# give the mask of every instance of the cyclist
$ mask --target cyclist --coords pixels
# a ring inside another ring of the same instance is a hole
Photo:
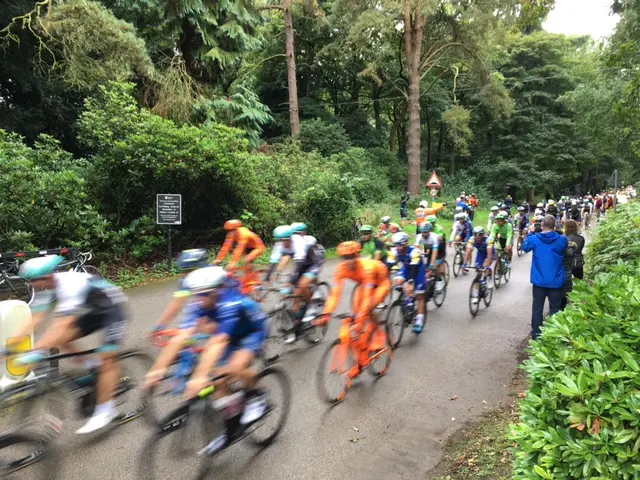
[[[265,252],[266,248],[259,236],[243,226],[242,221],[234,219],[226,221],[223,228],[228,232],[225,239],[222,247],[212,265],[219,265],[231,252],[231,260],[227,266],[228,269],[234,269],[244,254],[245,282],[251,282],[256,274],[253,269],[252,263]]]
[[[153,330],[152,334],[165,329],[168,324],[175,319],[185,306],[189,297],[188,293],[183,286],[184,277],[191,271],[198,268],[202,268],[208,265],[208,252],[204,249],[191,249],[182,251],[175,262],[181,271],[185,272],[183,277],[179,282],[179,288],[173,294],[171,302],[165,309]]]
[[[375,236],[376,238],[380,238],[385,237],[389,234],[391,224],[391,220],[390,216],[383,216],[381,219],[381,223],[378,231]]]
[[[17,362],[23,364],[36,363],[46,357],[50,349],[55,347],[66,350],[75,350],[72,342],[102,329],[105,331],[104,344],[98,349],[97,358],[86,359],[93,366],[98,366],[97,399],[95,410],[85,425],[76,431],[77,434],[88,434],[103,428],[113,421],[117,415],[114,399],[114,394],[119,378],[119,367],[117,361],[117,354],[123,339],[127,318],[126,307],[127,299],[122,290],[101,278],[95,277],[83,272],[55,272],[56,268],[65,260],[60,256],[46,256],[27,260],[19,268],[19,276],[31,280],[36,292],[31,308],[33,315],[31,319],[20,327],[14,336],[21,337],[34,330],[45,321],[50,309],[55,319],[35,344],[34,349],[17,358]]]
[[[498,213],[500,208],[496,205],[491,207],[489,216],[488,221],[487,230],[489,230],[490,232],[495,217]]]
[[[370,258],[384,262],[386,257],[386,249],[384,243],[378,239],[373,237],[373,227],[369,225],[364,225],[360,228],[361,240],[360,238],[361,250],[361,256],[364,258]]]
[[[491,266],[494,254],[494,248],[489,248],[489,239],[485,234],[484,227],[478,226],[473,229],[473,237],[469,239],[467,244],[466,253],[462,267],[465,271],[468,271],[468,263],[470,262],[474,249],[477,249],[475,267],[480,268],[482,267],[488,270],[489,277],[491,273]]]
[[[599,221],[601,215],[603,210],[603,202],[601,194],[596,196],[595,205],[595,211],[597,220]]]
[[[453,225],[449,241],[449,246],[451,247],[454,241],[458,244],[466,244],[471,236],[473,227],[471,223],[468,219],[468,215],[465,213],[457,213],[454,218],[455,221]]]
[[[359,242],[342,242],[338,247],[337,252],[343,261],[337,266],[334,276],[334,284],[322,315],[318,320],[319,323],[326,323],[338,305],[341,297],[344,281],[350,279],[362,287],[357,290],[354,305],[358,305],[355,309],[354,327],[369,339],[368,350],[373,351],[382,349],[387,343],[386,335],[384,329],[376,328],[377,321],[376,306],[384,302],[391,288],[387,267],[380,261],[358,257],[361,247]],[[360,351],[359,354],[358,363],[361,370],[369,365],[369,351]],[[351,326],[351,318],[344,319],[344,325]],[[373,338],[370,338],[375,328],[376,334]]]
[[[428,202],[426,200],[422,200],[419,204],[419,207],[415,209],[416,225],[416,235],[418,232],[419,226],[423,224],[427,215],[428,206]]]
[[[529,225],[529,216],[525,213],[525,209],[522,205],[517,208],[518,212],[514,218],[514,228],[517,228],[519,232],[519,236],[522,237],[526,234],[526,230]]]
[[[544,215],[545,214],[544,205],[542,202],[539,202],[536,206],[536,208],[534,212],[534,216]]]
[[[580,226],[581,222],[581,210],[577,203],[576,199],[572,199],[571,204],[568,210],[567,211],[567,218],[570,219],[575,220]]]
[[[521,205],[524,209],[524,213],[527,215],[529,215],[530,211],[530,207],[529,203],[525,200],[524,200]]]
[[[491,229],[488,241],[489,247],[493,247],[496,240],[498,240],[497,251],[505,249],[507,256],[507,267],[509,269],[512,256],[513,226],[507,222],[507,216],[503,213],[499,213],[496,217]]]
[[[548,201],[547,210],[547,214],[551,215],[558,219],[560,215],[560,212],[556,204],[555,200],[551,199]]]
[[[590,222],[592,210],[592,204],[590,200],[587,200],[584,204],[583,208],[582,209],[581,214],[584,223],[583,228],[588,226]]]

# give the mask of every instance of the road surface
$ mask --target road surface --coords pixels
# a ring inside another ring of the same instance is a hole
[[[320,357],[327,343],[337,335],[337,324],[331,325],[326,340],[317,347],[309,348],[301,341],[278,362],[289,372],[293,391],[293,403],[288,423],[275,443],[261,452],[246,442],[236,444],[216,459],[213,478],[269,480],[415,479],[425,478],[425,473],[439,462],[446,438],[466,421],[476,418],[499,403],[508,391],[508,384],[517,365],[516,351],[529,332],[531,297],[529,279],[530,257],[514,258],[511,282],[494,293],[492,305],[486,310],[482,304],[477,318],[472,319],[468,310],[468,294],[472,277],[451,278],[446,299],[442,308],[435,310],[431,303],[425,331],[417,338],[408,330],[386,376],[376,381],[366,372],[341,404],[331,408],[319,399],[315,387],[315,376]],[[53,465],[38,464],[25,469],[10,478],[36,480],[41,473],[57,468],[57,478],[64,480],[135,480],[136,466],[142,444],[151,431],[140,419],[113,430],[106,438],[93,442],[69,432],[78,422],[68,425]],[[175,286],[175,280],[128,291],[133,312],[129,333],[129,346],[157,352],[145,342],[145,335],[166,305]],[[337,262],[328,262],[322,277],[329,280]],[[346,311],[348,301],[343,301],[339,311]]]

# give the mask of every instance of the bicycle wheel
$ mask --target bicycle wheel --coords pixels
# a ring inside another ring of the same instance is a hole
[[[138,460],[138,478],[149,480],[158,480],[166,478],[179,478],[199,480],[205,478],[211,467],[211,457],[199,454],[216,436],[216,434],[223,431],[224,425],[220,416],[211,406],[210,401],[203,399],[191,404],[184,404],[174,410],[162,419],[149,438],[144,444]]]
[[[92,265],[84,265],[81,267],[84,272],[94,276],[101,277],[102,277],[101,273],[98,268]]]
[[[450,270],[448,262],[445,258],[443,261],[443,269],[445,281],[447,285],[449,284],[450,276]]]
[[[325,282],[319,282],[315,288],[309,308],[312,308],[314,312],[321,313],[330,294],[330,286]],[[315,345],[321,342],[326,334],[328,327],[328,323],[325,324],[307,327],[305,330],[304,338],[310,345]]]
[[[437,308],[440,308],[443,304],[446,297],[447,289],[447,283],[445,282],[444,288],[438,290],[437,285],[437,280],[433,284],[433,295],[432,299]],[[426,309],[425,312],[426,314]]]
[[[249,440],[253,443],[262,447],[270,445],[282,430],[288,418],[291,404],[291,389],[289,380],[284,370],[272,366],[261,370],[258,374],[257,385],[259,389],[266,393],[268,408],[267,413],[259,420],[248,428],[247,433]]]
[[[522,236],[519,236],[517,242],[517,253],[518,257],[522,256],[524,252],[522,250],[523,240]]]
[[[31,303],[34,297],[34,288],[30,281],[16,276],[7,276],[0,284],[0,301],[5,300],[22,300],[29,304]]]
[[[349,344],[342,343],[340,339],[335,339],[328,347],[321,359],[317,373],[317,386],[320,397],[328,403],[336,403],[343,400],[351,385],[352,380],[349,374],[352,368],[358,365],[357,360],[354,356]],[[326,384],[329,379],[335,380],[337,387],[334,389]]]
[[[494,288],[499,289],[501,284],[502,276],[501,261],[501,257],[497,257],[499,258],[496,260],[495,267],[493,273],[493,278]]]
[[[117,358],[120,369],[120,380],[116,390],[116,403],[119,413],[115,421],[119,425],[129,422],[141,416],[144,412],[148,405],[148,398],[145,392],[141,390],[142,381],[145,375],[151,368],[153,364],[153,358],[144,352],[137,350],[127,350],[119,354]]]
[[[463,262],[463,258],[460,252],[456,251],[453,262],[453,273],[456,278],[459,276],[460,272]]]
[[[510,267],[504,269],[503,276],[504,276],[505,284],[509,282],[511,274],[511,266],[508,266]]]
[[[47,443],[44,438],[33,434],[28,434],[15,432],[11,432],[0,435],[0,479],[10,474],[35,463],[42,459],[47,452]],[[31,479],[34,476],[30,475]]]
[[[275,362],[283,354],[285,349],[284,338],[286,334],[292,330],[293,324],[285,305],[283,303],[282,307],[273,312],[269,319],[269,324],[266,337],[263,348],[263,355],[266,361],[270,363]]]
[[[475,317],[477,314],[479,309],[480,295],[480,281],[476,277],[471,284],[469,299],[469,307],[472,317]]]
[[[403,336],[405,328],[407,325],[402,296],[391,304],[387,314],[386,325],[385,327],[390,344],[394,350],[399,346]]]
[[[493,288],[491,288],[485,281],[483,300],[486,307],[487,307],[491,304],[493,293]]]
[[[369,356],[370,364],[370,373],[375,377],[380,377],[385,375],[391,362],[393,353],[392,354],[393,349],[389,343],[389,338],[385,334],[386,340],[386,345],[381,349],[370,352]],[[375,335],[379,328],[377,326],[372,335]]]

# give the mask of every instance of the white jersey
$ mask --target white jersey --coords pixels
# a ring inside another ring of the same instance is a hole
[[[488,219],[487,230],[488,231],[490,231],[493,223],[493,221],[496,215],[492,212],[491,212]]]
[[[419,246],[417,247],[425,246],[429,249],[439,249],[441,243],[440,236],[432,232],[431,232],[428,238],[425,239],[421,234],[417,236],[414,246]]]
[[[293,258],[295,262],[300,262],[305,261],[310,248],[314,247],[317,243],[316,237],[309,235],[303,235],[295,234],[291,236],[293,248]]]
[[[278,264],[283,257],[288,256],[293,256],[293,249],[285,247],[284,242],[280,241],[274,245],[271,254],[270,259],[270,263],[274,264]]]

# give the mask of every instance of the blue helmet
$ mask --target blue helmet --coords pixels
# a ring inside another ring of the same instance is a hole
[[[197,249],[189,249],[181,252],[176,261],[178,268],[182,270],[191,270],[205,267],[209,265],[208,258],[208,253],[206,249],[199,248]]]
[[[425,222],[418,227],[418,232],[421,233],[427,233],[432,231],[433,230],[433,226],[431,223],[427,222]]]
[[[277,240],[283,240],[288,239],[290,238],[292,234],[292,230],[290,226],[285,225],[281,225],[281,226],[276,227],[273,232],[273,237]]]
[[[296,233],[306,231],[308,230],[307,224],[299,222],[295,222],[290,225],[290,226],[292,233]]]
[[[53,255],[48,255],[46,256],[30,259],[25,262],[20,266],[19,273],[20,277],[28,279],[35,279],[52,274],[55,270],[64,260],[63,256]]]

